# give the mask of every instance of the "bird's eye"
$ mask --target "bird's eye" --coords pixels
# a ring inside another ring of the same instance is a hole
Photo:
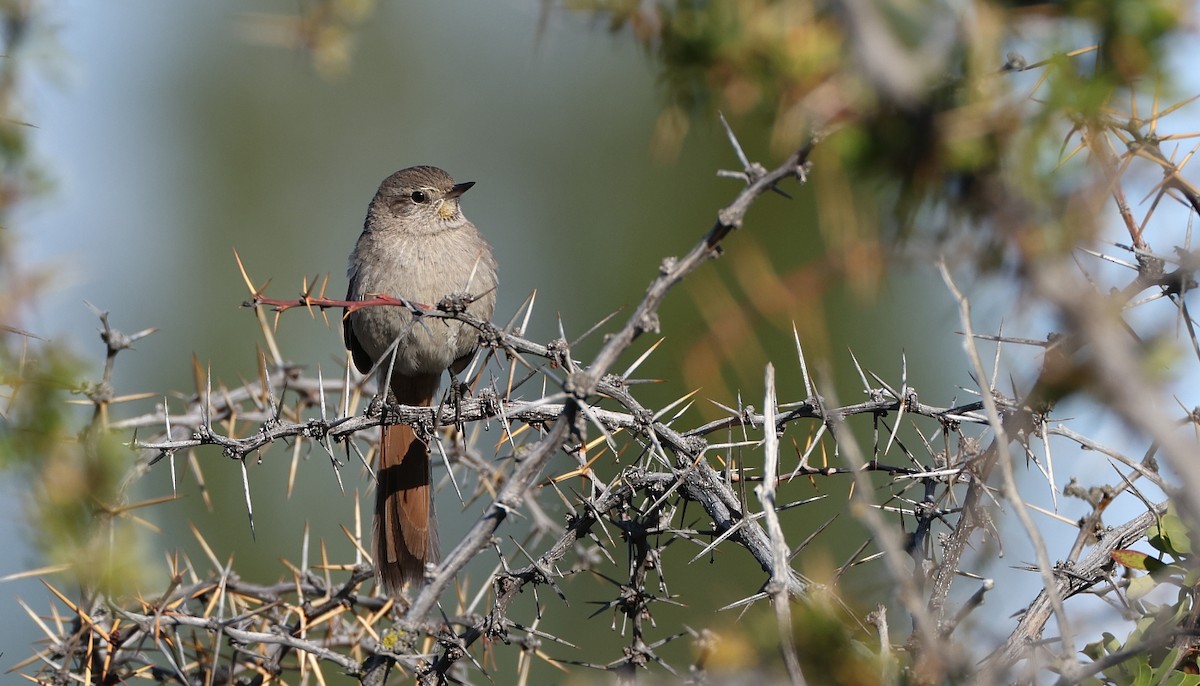
[[[410,194],[410,197],[414,202],[422,204],[428,202],[429,196],[423,191],[418,190],[414,191]]]

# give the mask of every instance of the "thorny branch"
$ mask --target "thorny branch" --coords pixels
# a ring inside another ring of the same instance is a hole
[[[1119,313],[1148,289],[1182,304],[1200,260],[1181,247],[1173,258],[1155,255],[1117,187],[1120,175],[1107,149],[1097,157],[1106,170],[1137,258],[1131,283],[1102,295],[1095,286],[1048,262],[1033,266],[1034,284],[1063,317],[1067,330],[1040,343],[1046,358],[1028,393],[1005,395],[982,365],[973,335],[966,340],[980,399],[941,407],[923,403],[905,376],[898,389],[862,373],[865,402],[839,406],[815,391],[797,340],[806,396],[781,403],[769,371],[765,409],[731,408],[726,418],[686,429],[677,428],[689,397],[654,411],[633,394],[635,365],[621,375],[610,371],[643,333],[659,331],[658,308],[671,288],[717,254],[757,199],[788,178],[804,179],[815,138],[772,171],[748,161],[730,134],[745,169],[731,174],[747,184],[686,256],[664,259],[643,300],[588,364],[575,359],[565,339],[542,343],[525,338],[521,327],[500,327],[467,316],[457,299],[422,305],[380,294],[374,301],[348,303],[306,290],[297,300],[271,299],[252,288],[251,307],[272,309],[406,307],[423,326],[448,317],[474,325],[490,355],[511,367],[508,384],[492,381],[434,408],[370,405],[363,414],[352,411],[367,382],[310,378],[302,368],[263,364],[258,382],[213,391],[209,378],[182,413],[153,412],[114,421],[109,381],[115,354],[149,331],[125,338],[102,317],[109,354],[103,383],[91,391],[96,423],[113,430],[166,428],[157,439],[136,442],[143,455],[130,482],[156,462],[211,445],[238,462],[282,441],[320,445],[340,470],[335,443],[370,465],[359,446],[361,431],[398,421],[426,428],[451,467],[476,470],[475,498],[490,499],[474,525],[406,606],[361,591],[372,578],[370,564],[325,565],[322,577],[304,559],[291,581],[268,587],[249,585],[223,566],[216,578],[200,579],[187,563],[172,569],[172,588],[137,610],[115,607],[100,599],[70,606],[78,620],[69,628],[43,630],[51,644],[36,657],[64,684],[72,663],[86,662],[108,676],[143,672],[181,681],[240,670],[275,678],[291,665],[304,672],[328,661],[365,683],[381,683],[395,665],[430,685],[456,679],[480,640],[517,642],[524,662],[548,658],[540,646],[558,638],[510,618],[517,594],[547,586],[565,598],[559,582],[577,570],[599,573],[601,559],[613,563],[623,542],[628,562],[603,610],[620,617],[630,636],[622,657],[607,664],[580,663],[626,676],[651,662],[677,674],[659,648],[690,633],[653,637],[655,611],[672,600],[662,559],[668,542],[683,541],[704,557],[726,540],[742,546],[763,569],[759,591],[736,605],[768,599],[775,605],[781,635],[791,623],[791,604],[823,591],[791,567],[796,546],[780,525],[778,512],[810,501],[785,502],[781,486],[797,481],[853,474],[858,505],[871,506],[870,486],[884,484],[890,497],[863,516],[913,624],[911,646],[925,677],[970,665],[948,644],[952,634],[994,584],[987,578],[958,609],[950,606],[951,590],[967,571],[964,561],[978,531],[993,531],[996,502],[1018,509],[1032,540],[1046,588],[1022,614],[1015,630],[989,659],[995,681],[1030,652],[1054,609],[1061,630],[1069,626],[1064,602],[1082,592],[1113,589],[1111,553],[1138,540],[1165,510],[1164,504],[1146,502],[1146,512],[1113,529],[1104,529],[1100,517],[1114,497],[1142,478],[1164,487],[1151,457],[1160,452],[1180,471],[1193,445],[1178,435],[1179,423],[1151,410],[1160,389],[1136,375],[1137,353]],[[1050,435],[1107,456],[1121,465],[1120,482],[1094,501],[1065,560],[1053,564],[1012,478],[1013,453],[1049,461]],[[1048,420],[1080,369],[1092,372],[1120,415],[1156,442],[1143,461],[1135,460]],[[489,551],[501,552],[486,611],[483,588],[472,602],[434,618],[435,610],[468,562]],[[443,438],[437,427],[500,423],[499,468],[460,440]],[[1141,137],[1129,153],[1164,166],[1163,192],[1177,193],[1195,206],[1195,193],[1153,140]],[[565,525],[557,525],[540,509],[534,487],[547,494],[570,478],[579,478],[585,492],[561,496],[569,511]],[[534,534],[506,554],[496,535],[510,515],[526,510],[534,515]],[[767,459],[762,473],[723,458],[734,449],[761,447]],[[793,466],[783,464],[780,435],[812,429]],[[869,454],[858,448],[848,420],[870,416],[876,432]],[[604,482],[590,465],[606,449],[626,463],[613,479]],[[558,391],[526,401],[518,391],[533,378],[552,380]],[[800,657],[787,642],[780,649],[793,683],[804,680]],[[893,660],[884,610],[875,613],[880,655]],[[703,529],[679,523],[688,504],[698,505],[712,525]],[[848,465],[809,462],[828,439]],[[549,462],[565,452],[579,467],[546,480]],[[232,655],[199,660],[207,641],[227,640]],[[1102,146],[1112,130],[1133,131],[1110,123],[1110,129],[1081,137],[1092,150]],[[1058,665],[1075,661],[1072,636],[1064,631]],[[756,482],[760,513],[747,500],[743,484]],[[969,309],[946,272],[970,335]],[[1195,517],[1190,481],[1180,508]],[[915,428],[917,448],[897,436]],[[995,468],[1003,469],[1002,489],[992,482]],[[904,527],[895,527],[883,514],[898,514]],[[1089,673],[1064,671],[1065,681]],[[335,584],[332,571],[349,575]]]
[[[473,528],[448,555],[400,617],[404,633],[416,637],[430,631],[425,622],[444,589],[470,559],[491,548],[493,535],[510,513],[519,509],[551,458],[563,451],[584,458],[589,423],[604,433],[623,430],[642,441],[643,459],[587,500],[558,541],[527,569],[496,577],[497,597],[491,613],[478,619],[427,668],[407,656],[401,663],[427,681],[441,681],[478,637],[505,638],[511,626],[504,613],[511,598],[527,584],[552,583],[552,566],[577,542],[594,536],[593,527],[603,521],[617,523],[635,554],[627,599],[616,606],[639,628],[655,602],[667,601],[642,590],[659,549],[646,537],[661,535],[660,522],[670,521],[675,497],[699,503],[714,521],[713,535],[727,536],[750,550],[765,571],[778,563],[767,537],[728,483],[733,474],[716,472],[704,457],[709,448],[704,436],[736,426],[760,424],[764,418],[748,409],[730,422],[716,422],[684,434],[633,399],[624,377],[608,374],[610,368],[642,333],[659,330],[657,310],[669,290],[700,265],[719,254],[722,241],[741,224],[753,201],[788,177],[802,177],[811,143],[768,172],[755,165],[745,170],[746,188],[723,210],[707,235],[683,257],[666,259],[642,301],[624,325],[606,337],[606,343],[589,365],[575,361],[564,341],[543,345],[470,317],[447,301],[432,307],[380,295],[375,301],[351,304],[306,294],[296,302],[281,302],[255,292],[250,304],[282,311],[294,306],[321,307],[405,306],[419,318],[454,317],[479,329],[482,344],[501,356],[540,372],[525,360],[540,357],[565,374],[559,402],[517,400],[495,388],[482,388],[474,397],[437,408],[390,407],[360,415],[327,416],[324,395],[340,390],[346,407],[354,386],[307,379],[296,369],[262,370],[258,384],[214,392],[207,380],[187,412],[169,416],[163,411],[112,423],[116,429],[168,426],[164,439],[136,442],[145,455],[140,472],[159,460],[206,445],[218,446],[226,457],[239,461],[281,440],[310,440],[317,444],[347,442],[365,428],[400,421],[432,427],[500,419],[510,428],[521,423],[541,433],[539,439],[521,446],[519,460]],[[124,612],[112,621],[130,623],[153,639],[168,626],[217,631],[237,643],[272,645],[330,660],[366,681],[374,681],[391,661],[336,659],[326,650],[294,638],[259,640],[265,633],[251,629],[270,613],[255,613],[242,620],[217,620],[210,616],[173,615],[168,621],[144,613]],[[778,431],[801,419],[820,418],[822,410],[812,402],[801,402],[782,410],[777,419]],[[632,648],[623,664],[630,666],[658,660],[642,629],[635,629]],[[656,504],[633,519],[610,519],[640,494],[656,495]],[[302,419],[284,408],[285,392],[295,396],[301,407],[322,407],[321,417]],[[259,422],[260,430],[242,437],[216,429],[221,423]],[[770,572],[794,595],[803,585],[791,569]],[[897,401],[881,397],[845,412],[883,412]],[[967,419],[974,406],[929,410]],[[234,598],[227,573],[219,584],[223,598]],[[792,477],[841,471],[832,468],[802,470]],[[389,649],[376,649],[380,656],[404,656]],[[666,472],[651,472],[650,464]]]

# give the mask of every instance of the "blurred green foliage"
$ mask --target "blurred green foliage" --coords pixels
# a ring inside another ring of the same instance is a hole
[[[0,467],[21,481],[31,524],[30,536],[49,564],[63,568],[70,580],[86,589],[106,592],[135,587],[138,580],[136,546],[127,522],[115,518],[121,500],[120,486],[131,464],[130,455],[120,436],[105,431],[102,422],[88,423],[87,413],[67,402],[83,388],[84,366],[67,344],[45,339],[20,327],[24,313],[36,307],[42,290],[54,277],[53,271],[20,262],[16,238],[8,225],[16,208],[41,195],[48,183],[30,152],[28,138],[31,128],[24,120],[24,77],[39,64],[28,44],[42,27],[36,5],[24,2],[0,2],[0,37],[5,59],[0,61]]]
[[[1184,638],[1188,627],[1195,623],[1196,605],[1195,593],[1200,577],[1191,548],[1191,533],[1173,505],[1159,519],[1147,541],[1156,552],[1154,557],[1133,549],[1113,551],[1112,560],[1131,571],[1127,595],[1136,611],[1134,629],[1122,640],[1106,630],[1099,639],[1084,646],[1082,652],[1094,661],[1113,659],[1112,665],[1083,684],[1115,684],[1119,686],[1149,686],[1153,684],[1200,685],[1200,649]],[[1156,603],[1149,595],[1157,589],[1174,587],[1173,602],[1161,602],[1166,593],[1155,593]]]
[[[34,345],[20,346],[20,358],[14,359],[8,346],[0,351],[0,379],[4,379],[5,404],[0,422],[0,465],[25,482],[33,540],[49,564],[64,567],[72,581],[86,588],[112,592],[135,587],[139,579],[137,549],[128,521],[117,517],[122,498],[121,485],[131,465],[130,453],[121,436],[106,431],[101,424],[87,425],[85,413],[68,401],[79,396],[77,386],[84,373],[81,364],[61,346],[34,340]]]
[[[814,132],[836,132],[819,153],[815,174],[845,176],[879,190],[873,194],[860,193],[844,208],[859,214],[853,225],[870,234],[884,216],[882,239],[903,237],[916,227],[940,227],[939,236],[964,217],[981,223],[996,207],[998,190],[1024,190],[1034,206],[1057,201],[1048,174],[1060,171],[1041,154],[1060,147],[1063,118],[1091,120],[1102,115],[1132,89],[1168,78],[1161,70],[1165,42],[1181,25],[1186,4],[1167,0],[1039,3],[970,2],[814,2],[806,0],[735,0],[638,2],[626,0],[573,0],[568,7],[608,17],[611,30],[629,32],[658,65],[668,116],[660,121],[659,144],[676,150],[689,118],[711,118],[718,109],[735,120],[768,125],[775,153],[783,155]],[[1033,102],[1015,87],[1013,73],[1048,58],[1048,79]],[[1029,33],[1060,35],[1059,53],[1024,57],[1015,49],[1022,45],[1043,51],[1047,45],[1022,40]],[[1068,59],[1066,52],[1094,44],[1097,51]],[[823,225],[827,238],[846,226]]]

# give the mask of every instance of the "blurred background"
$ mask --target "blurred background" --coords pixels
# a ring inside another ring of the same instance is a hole
[[[346,260],[378,182],[400,167],[431,163],[477,185],[464,197],[464,209],[494,245],[502,273],[496,321],[507,321],[534,290],[538,297],[528,335],[536,340],[579,336],[603,316],[636,305],[663,258],[687,251],[741,186],[715,172],[741,167],[712,111],[681,119],[662,76],[629,25],[613,29],[603,16],[515,0],[364,4],[304,47],[294,43],[294,3],[221,0],[169,5],[143,0],[101,3],[70,0],[47,7],[32,46],[40,55],[29,85],[29,146],[45,177],[46,192],[13,217],[17,255],[44,271],[44,290],[21,327],[70,347],[86,362],[85,376],[98,379],[104,358],[91,302],[121,330],[160,329],[117,360],[116,393],[154,393],[154,398],[115,407],[117,416],[131,416],[195,392],[192,355],[229,386],[255,376],[261,338],[233,252],[272,298],[298,295],[304,282],[328,283],[328,296],[344,295]],[[773,359],[786,400],[803,398],[791,327],[796,326],[811,354],[835,368],[843,403],[862,399],[850,354],[898,388],[903,354],[909,381],[929,404],[950,405],[972,385],[961,350],[957,312],[928,256],[881,270],[805,271],[830,240],[819,232],[809,186],[788,185],[792,199],[772,195],[758,201],[722,259],[709,264],[672,294],[662,312],[664,342],[638,374],[673,381],[637,392],[652,407],[700,387],[702,399],[676,425],[683,428],[723,415],[716,403],[762,405],[764,364]],[[286,488],[289,454],[270,450],[249,466],[257,535],[249,532],[237,467],[214,450],[199,452],[212,508],[206,507],[194,477],[180,466],[179,501],[147,512],[137,560],[150,589],[165,584],[166,554],[179,549],[207,567],[189,523],[201,530],[219,561],[233,559],[243,577],[269,582],[288,575],[279,559],[296,557],[305,525],[339,557],[351,549],[338,527],[354,528],[355,495],[369,496],[368,480],[352,463],[341,491],[324,454],[307,454],[290,500]],[[344,363],[340,327],[292,310],[278,320],[283,357],[329,376],[340,376]],[[0,577],[44,565],[22,480],[0,472],[0,511],[10,525],[0,529]],[[0,671],[25,658],[37,633],[16,599],[43,613],[51,602],[41,582],[18,579],[0,587]],[[729,586],[713,586],[705,574],[670,582],[704,584],[706,606],[678,610],[708,613],[756,590],[762,576],[748,556],[728,553],[701,564],[727,566]],[[547,631],[611,638],[615,660],[622,642],[608,611],[584,622],[591,610],[545,597]],[[769,124],[774,116],[750,110],[730,116],[750,158],[772,167],[788,153]],[[798,566],[815,574],[846,562],[865,535],[845,519],[823,536]],[[798,540],[844,507],[845,494],[821,483],[829,503],[788,512],[784,521]],[[438,498],[444,549],[472,520],[480,504],[462,513],[447,489]],[[982,329],[1010,305],[984,280],[963,285],[975,296]],[[869,566],[846,580],[867,609],[887,595],[877,568]],[[170,472],[161,464],[136,489],[139,499],[171,495]],[[1028,600],[1028,593],[989,598],[991,617],[1004,617]],[[592,585],[571,598],[604,600],[613,588],[591,577],[568,582]],[[1046,334],[1035,311],[1005,325]],[[601,339],[598,333],[576,349],[584,361]],[[553,646],[554,657],[580,659],[564,646]],[[653,339],[637,343],[626,364],[652,343]],[[619,466],[596,465],[605,477]],[[1008,550],[1012,564],[1029,559]]]

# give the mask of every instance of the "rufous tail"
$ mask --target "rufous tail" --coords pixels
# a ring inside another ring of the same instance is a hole
[[[378,577],[389,596],[398,597],[406,583],[420,584],[424,577],[426,563],[437,563],[440,557],[431,489],[431,472],[428,447],[407,424],[383,425],[377,468],[373,553]],[[391,386],[397,402],[404,405],[431,406],[440,375],[424,376],[398,376],[393,378]]]

